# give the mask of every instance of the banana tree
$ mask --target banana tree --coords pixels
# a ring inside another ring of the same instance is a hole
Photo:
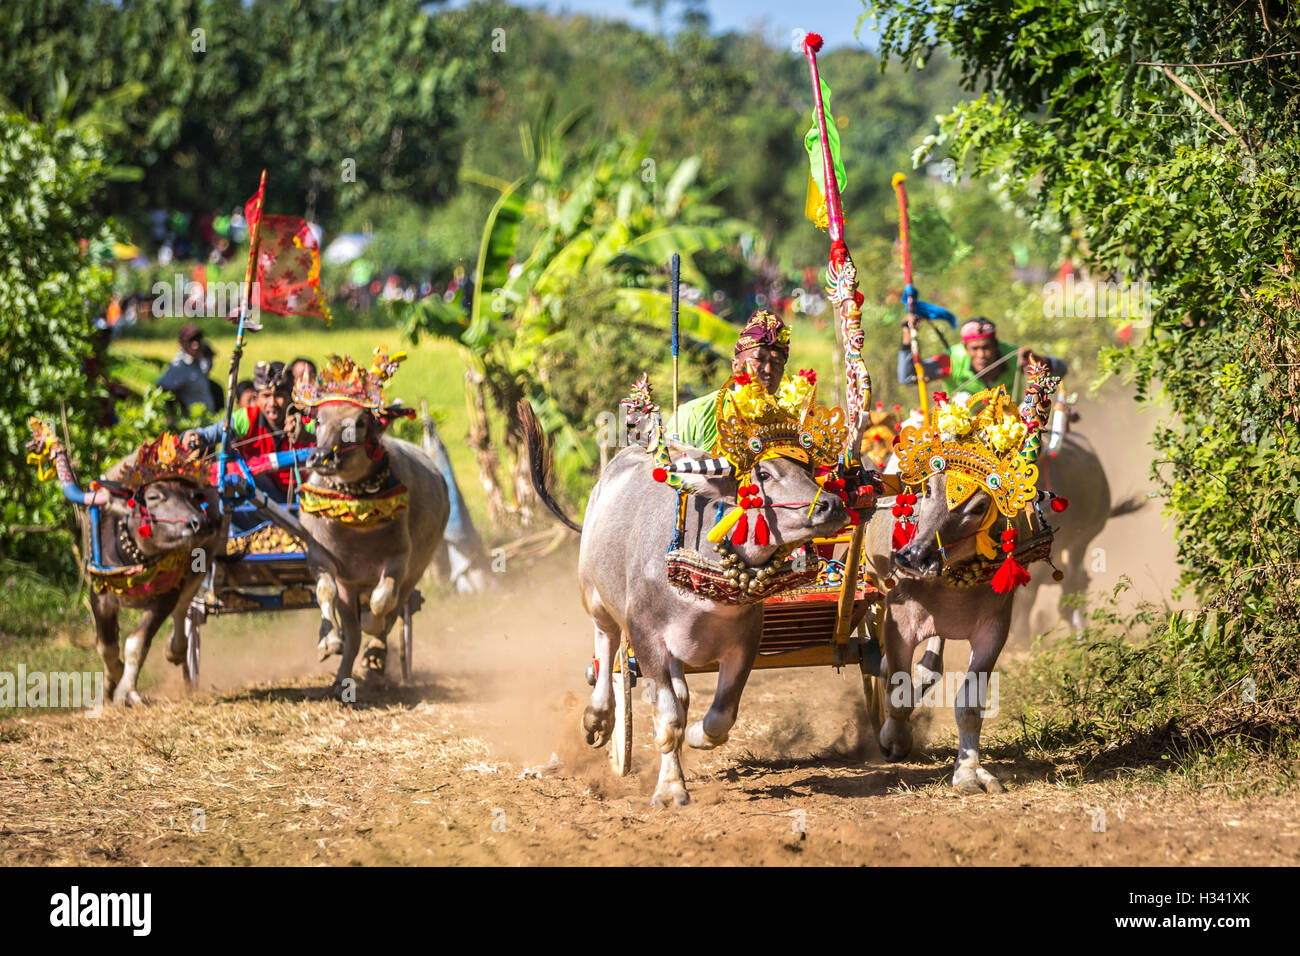
[[[669,306],[663,267],[672,251],[680,253],[685,280],[707,290],[708,284],[693,257],[734,248],[743,234],[756,232],[746,222],[721,218],[698,181],[700,165],[695,157],[679,163],[663,188],[644,180],[649,140],[590,142],[577,151],[565,149],[565,137],[577,120],[572,116],[551,123],[547,106],[540,121],[520,131],[530,173],[508,184],[471,172],[465,179],[492,185],[500,192],[485,222],[471,288],[447,302],[437,298],[393,305],[413,342],[423,333],[455,340],[465,347],[477,396],[471,400],[472,440],[478,453],[481,476],[496,521],[512,511],[522,523],[530,522],[534,500],[520,448],[516,403],[527,396],[550,434],[557,460],[575,459],[586,469],[596,464],[591,441],[546,391],[534,370],[566,327],[566,300],[576,284],[609,286],[615,313],[610,319],[662,338]],[[682,304],[680,326],[689,346],[729,351],[736,332],[727,322],[698,307]],[[489,403],[506,419],[505,444],[512,452],[513,509],[506,504],[496,477],[497,462],[485,419]]]

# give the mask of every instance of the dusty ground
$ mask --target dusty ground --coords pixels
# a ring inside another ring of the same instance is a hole
[[[818,670],[771,671],[753,676],[732,741],[716,753],[686,753],[691,806],[651,810],[655,768],[648,705],[634,692],[637,749],[633,777],[614,778],[602,753],[584,748],[578,729],[590,640],[572,586],[571,556],[564,555],[493,600],[432,602],[417,618],[417,680],[409,688],[364,684],[354,709],[321,699],[329,676],[313,659],[315,628],[309,614],[280,617],[276,635],[258,633],[267,618],[218,622],[205,631],[205,681],[222,688],[183,698],[177,672],[155,652],[146,668],[157,676],[152,707],[91,718],[56,716],[0,722],[0,864],[569,864],[654,863],[729,864],[1275,864],[1300,862],[1300,810],[1292,798],[1228,799],[1217,789],[1193,790],[1138,778],[1121,768],[1099,771],[1014,758],[992,720],[987,764],[1008,787],[1004,795],[959,798],[946,785],[955,743],[946,711],[930,723],[928,750],[897,766],[845,755],[857,744],[857,674]],[[693,677],[693,714],[705,705],[712,679]],[[1098,810],[1105,813],[1105,832],[1093,832]]]

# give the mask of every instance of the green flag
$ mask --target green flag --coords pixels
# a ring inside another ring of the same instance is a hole
[[[831,91],[825,80],[819,77],[822,101],[826,119],[827,133],[829,140],[830,152],[838,186],[842,193],[846,183],[846,174],[840,151],[840,136],[831,111],[830,103]],[[818,126],[816,108],[814,105],[812,126],[805,136],[805,145],[809,156],[811,177],[824,198],[826,189],[820,131]]]

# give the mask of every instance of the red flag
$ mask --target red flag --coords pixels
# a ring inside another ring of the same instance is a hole
[[[332,319],[320,281],[319,245],[313,232],[304,219],[296,216],[262,215],[259,207],[255,213],[260,219],[260,233],[254,299],[254,306],[279,315],[298,315],[322,318],[329,324]],[[250,226],[254,213],[250,211]]]
[[[257,193],[245,203],[245,216],[250,235],[255,225],[261,218],[264,198],[265,184],[265,174],[264,172]]]

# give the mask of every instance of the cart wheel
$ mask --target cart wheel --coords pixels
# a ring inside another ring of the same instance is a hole
[[[401,666],[401,676],[403,683],[411,682],[412,666],[413,633],[412,618],[413,608],[415,604],[415,592],[411,593],[403,608],[402,619]]]
[[[612,681],[614,712],[614,731],[610,741],[608,755],[612,769],[618,776],[627,776],[631,768],[632,734],[631,685],[632,677],[628,670],[627,644],[621,642],[611,677]]]
[[[185,628],[187,639],[186,659],[183,665],[183,674],[189,691],[197,690],[199,684],[200,666],[200,639],[201,625],[203,621],[203,612],[192,606],[187,612],[185,620]]]

